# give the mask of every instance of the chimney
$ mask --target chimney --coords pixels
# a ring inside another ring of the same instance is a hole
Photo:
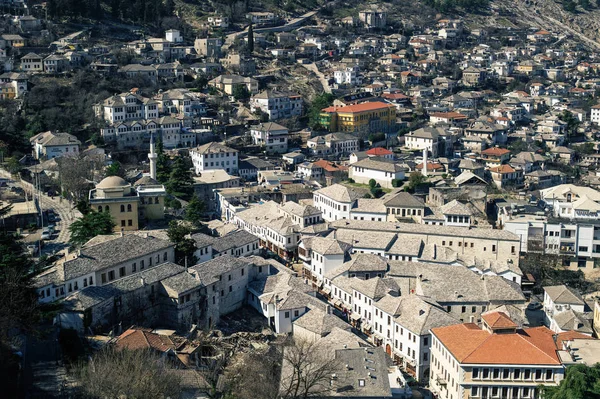
[[[422,172],[423,176],[428,176],[427,166],[428,158],[428,152],[427,148],[424,148],[423,151],[423,165]]]

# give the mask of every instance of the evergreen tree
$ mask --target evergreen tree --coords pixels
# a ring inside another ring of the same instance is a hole
[[[547,386],[539,385],[544,398],[549,399],[600,399],[600,362],[591,367],[581,364],[573,365],[566,368],[565,378],[561,381],[559,386]]]
[[[174,220],[169,223],[167,234],[171,242],[175,243],[175,250],[176,264],[185,265],[187,260],[188,267],[194,264],[196,260],[194,254],[196,248],[195,240],[187,237],[191,232],[190,228],[183,225]]]
[[[110,0],[110,4],[111,14],[113,18],[118,18],[120,14],[120,9],[121,1],[119,0]]]
[[[251,53],[253,53],[254,49],[254,40],[253,25],[251,22],[248,29],[248,51]]]
[[[206,207],[204,202],[195,195],[194,195],[189,202],[185,210],[185,220],[191,222],[196,226],[200,226],[202,217],[204,213]]]
[[[80,246],[89,240],[99,235],[112,234],[115,226],[112,216],[107,212],[89,212],[77,221],[73,222],[69,228],[71,234],[70,243],[75,246]]]
[[[57,17],[57,7],[56,0],[47,0],[46,4],[46,8],[47,12],[49,18],[53,18]]]
[[[164,148],[162,138],[159,137],[156,142],[157,162],[157,180],[161,183],[166,183],[169,179],[170,173],[169,160],[167,156],[164,151]]]
[[[166,16],[170,16],[174,15],[175,11],[175,5],[174,0],[167,0],[165,1],[164,14]]]
[[[186,199],[190,198],[193,192],[193,183],[194,183],[190,169],[190,165],[185,161],[183,157],[177,157],[173,164],[171,173],[169,179],[166,184],[167,191],[172,195]]]

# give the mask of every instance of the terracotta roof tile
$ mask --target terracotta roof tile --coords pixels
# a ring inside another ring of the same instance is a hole
[[[530,328],[525,330],[518,330],[514,333],[491,333],[480,328],[476,324],[468,323],[432,329],[432,332],[460,363],[479,364],[536,365],[556,365],[561,364],[556,352],[557,348],[553,338],[553,332],[545,327]]]

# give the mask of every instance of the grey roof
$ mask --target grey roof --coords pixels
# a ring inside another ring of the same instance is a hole
[[[394,161],[386,158],[380,157],[369,157],[353,163],[350,167],[353,168],[359,167],[367,169],[395,173],[400,172],[408,170]]]
[[[556,286],[552,286],[544,287],[544,290],[555,304],[585,305],[585,303],[580,294],[571,288],[564,285],[560,285]]]
[[[392,398],[392,394],[388,374],[388,367],[391,363],[382,346],[377,348],[340,349],[335,352],[335,357],[341,366],[336,371],[337,378],[332,388],[331,396],[349,397],[358,398]],[[363,387],[358,381],[364,380]]]
[[[162,280],[161,283],[164,287],[169,289],[177,294],[181,294],[198,288],[203,285],[202,284],[199,279],[197,279],[191,274],[187,272],[183,272]]]
[[[280,209],[285,212],[296,216],[303,217],[308,216],[321,215],[321,211],[317,208],[311,205],[301,205],[295,202],[291,201],[287,201],[281,205]]]
[[[353,213],[359,213],[363,212],[368,213],[377,213],[386,214],[386,208],[383,201],[380,199],[362,198],[356,199],[356,203],[352,210]]]
[[[392,246],[386,252],[391,255],[402,255],[407,256],[418,257],[421,253],[423,246],[423,240],[419,238],[414,238],[404,237],[400,240],[396,240]]]
[[[490,275],[482,276],[463,266],[452,266],[420,262],[390,261],[390,268],[389,277],[406,278],[417,278],[423,295],[430,297],[442,304],[483,302],[488,303],[524,303],[525,299],[519,285],[507,280],[502,277]]]
[[[366,193],[369,191],[366,189],[351,187],[340,184],[333,184],[335,185],[328,186],[315,191],[314,194],[320,194],[333,200],[338,202],[342,202],[349,203],[354,201],[359,198],[363,198]]]
[[[351,326],[335,315],[316,308],[310,310],[294,321],[293,322],[294,328],[301,327],[323,337],[330,333],[336,327],[344,330],[351,331]]]
[[[140,288],[144,286],[153,284],[167,278],[184,272],[185,268],[173,263],[167,262],[126,277],[104,286],[90,286],[83,289],[66,298],[63,303],[66,310],[73,311],[82,311],[89,308],[120,295]]]
[[[440,211],[445,215],[455,215],[472,216],[471,210],[465,205],[455,199],[440,207]]]
[[[374,300],[378,300],[384,296],[390,294],[400,295],[400,291],[399,287],[395,280],[391,278],[385,278],[376,277],[365,280],[356,278],[352,279],[352,287],[353,289]]]
[[[206,286],[210,285],[218,281],[220,276],[232,271],[250,265],[250,263],[247,259],[234,257],[230,255],[223,255],[203,263],[191,267],[190,269],[196,271],[201,282]]]
[[[217,239],[218,238],[202,233],[196,233],[190,236],[195,241],[197,249],[198,248],[203,248],[208,246],[212,246]]]
[[[237,230],[229,233],[222,237],[216,238],[212,244],[213,250],[222,253],[234,248],[238,248],[252,243],[258,242],[258,238],[252,234],[244,230]]]
[[[200,154],[219,153],[229,152],[232,153],[237,153],[238,151],[232,148],[226,146],[220,143],[214,142],[208,143],[191,150]]]
[[[401,207],[420,208],[424,208],[425,206],[424,202],[420,199],[407,192],[403,191],[397,191],[399,192],[387,194],[382,198],[386,207]]]
[[[144,237],[132,234],[128,234],[90,247],[83,247],[77,257],[64,263],[64,278],[67,280],[81,276],[85,274],[96,272],[115,265],[143,256],[175,246],[173,243],[150,236]]]
[[[338,230],[338,233],[343,230],[354,230],[357,237],[364,237],[364,234],[361,235],[360,231],[385,232],[437,235],[450,235],[458,237],[471,237],[476,238],[518,241],[520,237],[515,234],[505,230],[480,228],[473,228],[433,225],[395,222],[384,222],[361,220],[354,220],[344,219],[330,222],[330,227]]]
[[[265,170],[274,169],[275,165],[265,160],[255,157],[250,157],[252,158],[247,158],[240,160],[238,165],[238,169],[248,169]]]
[[[554,320],[560,329],[565,331],[569,331],[573,330],[581,333],[592,334],[594,331],[591,325],[591,319],[593,319],[593,315],[589,313],[588,314],[579,312],[574,312],[572,308],[568,310],[564,311],[554,315]]]
[[[318,236],[314,237],[305,237],[302,241],[306,249],[310,249],[315,252],[321,255],[342,255],[350,249],[350,245],[346,243],[336,239],[332,237],[323,237]]]
[[[361,233],[357,231],[348,229],[341,229],[331,232],[327,237],[335,237],[339,240],[349,244],[356,248],[363,248],[384,250],[385,251],[393,245],[397,237],[394,233],[382,231],[372,231],[367,234]]]
[[[399,311],[400,315],[395,318],[395,322],[417,335],[424,335],[429,334],[431,329],[461,323],[459,321],[442,309],[440,305],[428,298],[424,298],[416,295],[409,295],[398,298],[400,301]]]
[[[362,254],[353,254],[348,266],[348,271],[353,273],[360,272],[380,272],[385,273],[388,269],[388,264],[386,259],[378,255],[372,254]]]

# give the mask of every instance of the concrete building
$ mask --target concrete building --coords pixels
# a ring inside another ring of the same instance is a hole
[[[303,109],[303,101],[301,96],[295,93],[284,92],[278,91],[266,90],[252,96],[250,100],[250,108],[255,111],[259,110],[269,116],[269,120],[276,120],[284,118],[298,117],[302,115]]]
[[[38,134],[30,138],[30,141],[33,146],[33,155],[35,159],[44,160],[55,158],[62,156],[74,156],[79,154],[79,149],[81,142],[74,136],[67,133],[55,133],[50,131],[38,133]]]
[[[225,170],[228,173],[237,173],[238,169],[238,151],[216,142],[211,142],[190,150],[190,155],[196,174],[200,174],[205,171],[221,169]]]
[[[267,122],[252,126],[250,132],[253,143],[262,147],[266,154],[282,154],[288,152],[288,144],[289,132],[287,128],[274,122]]]

